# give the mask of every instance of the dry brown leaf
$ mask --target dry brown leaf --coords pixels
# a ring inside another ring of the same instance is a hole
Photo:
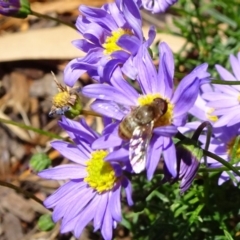
[[[3,227],[5,236],[7,240],[15,240],[19,239],[19,240],[23,238],[23,234],[21,224],[18,218],[11,213],[9,212],[7,213],[5,213],[3,217]]]
[[[21,139],[28,142],[32,142],[31,138],[30,137],[27,132],[19,127],[9,124],[1,123],[11,130],[12,132]],[[7,120],[12,120],[9,117],[2,112],[0,110],[0,118]]]
[[[8,194],[7,194],[1,198],[1,206],[5,209],[13,214],[20,219],[21,219],[24,221],[29,223],[32,222],[35,217],[35,214],[30,204],[29,203],[30,200],[24,199],[23,197],[16,193],[12,191],[8,191]]]
[[[80,34],[69,27],[63,26],[53,28],[45,29],[33,30],[23,33],[16,33],[9,35],[0,37],[0,61],[8,61],[30,59],[72,59],[78,57],[82,57],[86,54],[74,47],[71,43],[71,41],[82,38]],[[178,52],[186,42],[184,38],[177,36],[170,35],[170,34],[161,33],[157,35],[155,41],[160,40],[164,41],[168,43],[173,52]],[[143,32],[146,37],[148,32],[148,27],[143,27]]]
[[[62,13],[69,12],[75,9],[79,9],[78,8],[81,4],[90,6],[99,7],[106,3],[107,2],[111,2],[114,0],[109,1],[103,0],[92,1],[86,0],[61,0],[57,1],[52,1],[43,3],[39,2],[35,2],[31,4],[31,9],[40,13],[56,12],[60,14]]]
[[[38,60],[41,59],[71,59],[77,57],[84,56],[83,52],[75,48],[70,42],[74,40],[80,38],[80,34],[76,33],[78,32],[66,26],[58,26],[60,27],[33,30],[26,32],[17,33],[1,36],[0,41],[0,62],[6,61],[10,61],[32,59]]]

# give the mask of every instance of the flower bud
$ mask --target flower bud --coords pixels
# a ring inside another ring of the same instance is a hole
[[[53,102],[52,107],[49,113],[50,118],[51,117],[55,115],[64,115],[68,118],[72,119],[82,114],[82,105],[80,97],[79,97],[77,89],[72,88],[72,89],[66,86],[61,85],[56,79],[54,76],[54,79],[59,91],[54,97],[53,95],[52,104]]]
[[[51,215],[47,214],[43,214],[45,215],[42,215],[39,219],[37,224],[39,229],[43,231],[49,231],[53,229],[55,225],[53,221],[52,220]]]
[[[38,172],[48,168],[51,164],[51,159],[44,153],[36,153],[38,154],[34,154],[30,160],[30,164],[29,162],[30,167],[33,171]]]
[[[193,140],[185,139],[187,140],[182,141],[181,144],[176,147],[177,153],[177,160],[179,164],[178,167],[178,179],[180,179],[181,180],[180,185],[180,193],[182,194],[186,191],[188,190],[196,175],[199,167],[200,165],[200,161],[203,156],[203,152],[201,148],[196,144],[193,144]]]
[[[0,14],[7,16],[9,16],[19,18],[25,18],[30,14],[31,14],[30,4],[29,4],[28,0],[0,0]]]

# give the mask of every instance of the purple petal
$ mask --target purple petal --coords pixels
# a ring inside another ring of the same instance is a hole
[[[125,189],[127,199],[129,207],[130,206],[134,205],[133,204],[132,195],[132,186],[130,181],[125,177],[123,177],[122,180],[122,185]]]
[[[143,38],[142,33],[142,21],[140,12],[138,7],[134,1],[124,0],[121,2],[123,3],[122,8],[123,6],[123,10],[122,10],[126,20],[127,20],[129,25],[131,26],[134,31],[134,32],[139,39],[141,39]]]
[[[113,75],[111,80],[111,84],[115,87],[120,91],[122,91],[129,99],[131,96],[132,101],[132,105],[136,105],[137,104],[137,100],[139,96],[138,92],[123,78],[122,73],[119,67],[115,70],[115,71]]]
[[[162,154],[163,137],[159,137],[155,135],[154,134],[150,142],[148,151],[147,156],[147,167],[146,165],[147,171],[147,176],[148,180],[151,180],[155,171],[160,160],[161,152]]]
[[[102,226],[104,214],[107,207],[108,201],[108,194],[102,194],[100,195],[99,196],[100,200],[99,201],[99,206],[102,206],[96,209],[96,212],[94,218],[94,224],[93,222],[94,227],[94,231],[96,231]]]
[[[220,65],[216,64],[215,67],[219,74],[222,79],[227,81],[231,81],[235,80],[236,82],[236,78],[227,70]]]
[[[163,153],[164,159],[165,164],[168,170],[174,178],[177,176],[177,166],[176,151],[175,146],[172,141],[173,140],[170,140],[170,144],[168,144],[169,140],[169,138],[164,138],[164,149]],[[167,143],[167,148],[165,148],[165,144]]]
[[[90,188],[85,188],[80,192],[76,192],[73,199],[72,204],[69,204],[67,210],[68,216],[72,216],[70,217],[73,218],[81,212],[85,207],[89,207],[87,205],[89,204],[91,200],[95,197],[96,193],[97,192]],[[63,224],[67,223],[68,219],[65,220],[63,217],[62,224]]]
[[[176,117],[187,113],[189,110],[194,104],[197,98],[199,91],[200,80],[193,74],[190,74],[187,76],[181,81],[176,90],[173,97],[172,102],[175,105],[174,110],[174,118],[176,115]]]
[[[78,190],[82,187],[83,187],[82,183],[80,182],[73,181],[69,181],[60,187],[51,195],[44,201],[44,206],[47,208],[53,208],[57,203],[63,199],[63,197],[68,195],[70,192],[74,192]]]
[[[89,24],[88,28],[84,31],[83,36],[84,38],[89,40],[89,41],[95,45],[94,48],[103,48],[102,44],[104,43],[106,38],[110,35],[109,31],[108,31],[96,23],[94,22],[90,24]]]
[[[150,26],[148,34],[148,39],[145,43],[145,44],[147,48],[150,47],[154,40],[156,36],[156,30],[155,26]]]
[[[240,121],[240,115],[239,117],[240,112],[238,109],[237,115],[236,113],[235,117],[231,118],[232,119],[228,122],[227,126],[230,127],[234,126],[234,125],[239,123]]]
[[[155,128],[153,132],[158,135],[164,136],[166,137],[170,137],[174,136],[177,132],[178,131],[176,126],[174,126],[168,125],[170,126],[166,126]]]
[[[84,140],[84,143],[91,144],[98,136],[98,134],[91,129],[86,123],[84,119],[80,119],[80,122],[74,121],[71,120],[66,118],[66,121],[59,122],[59,124],[62,128],[68,132],[70,132],[74,133],[74,137],[78,139],[74,139],[73,137],[73,140],[76,140],[77,143],[79,143],[79,139],[82,143]]]
[[[80,214],[80,217],[78,222],[76,223],[74,231],[74,236],[77,238],[79,238],[83,230],[88,223],[93,219],[97,208],[98,208],[99,198],[97,197],[95,197],[89,204],[86,208],[84,208]]]
[[[134,100],[133,102],[130,96],[127,96],[115,88],[111,86],[107,85],[97,84],[93,84],[87,86],[82,89],[82,93],[86,96],[93,98],[96,98],[102,100],[108,100],[117,102],[123,104],[130,105],[130,106],[135,104]]]
[[[89,7],[82,5],[81,5],[79,9],[86,17],[89,21],[99,23],[97,24],[102,25],[110,30],[114,30],[118,29],[118,27],[113,19],[113,17],[106,11],[102,9],[98,8]]]
[[[160,13],[164,12],[172,5],[178,1],[176,0],[155,0],[157,1],[149,0],[144,0],[146,1],[142,1],[143,7],[147,10],[152,12],[153,13]]]
[[[235,118],[238,119],[239,112],[237,111],[230,111],[232,112],[227,112],[229,113],[219,118],[217,122],[214,123],[214,127],[230,126],[229,124],[231,120]]]
[[[105,159],[105,161],[122,161],[124,162],[129,160],[129,153],[127,149],[121,148],[118,150],[114,150],[114,151],[109,153]]]
[[[114,130],[113,134],[107,134],[103,136],[98,138],[92,145],[92,148],[95,149],[107,149],[113,147],[114,147],[122,145],[123,140],[119,137],[117,132],[115,131]]]
[[[153,64],[152,60],[146,47],[142,46],[140,51],[139,52],[137,57],[136,58],[137,67],[138,71],[138,76],[137,78],[142,90],[143,94],[148,94],[155,93],[155,84],[157,84],[157,74],[155,66]]]
[[[101,233],[104,239],[105,240],[112,240],[112,235],[113,221],[110,210],[109,206],[107,206],[103,220],[102,226],[101,229]]]
[[[158,80],[156,84],[156,92],[162,93],[163,96],[169,99],[171,99],[173,91],[173,86],[174,66],[174,61],[172,52],[168,45],[164,42],[161,42],[159,45],[159,50],[160,54],[159,61],[159,67],[158,74],[157,78]]]
[[[70,221],[71,217],[72,216],[69,216],[67,211],[66,211],[70,203],[71,204],[72,204],[72,200],[75,196],[77,194],[73,191],[71,191],[61,199],[56,206],[53,213],[52,218],[54,221],[55,222],[59,221],[61,218],[65,217],[69,219]],[[83,188],[86,188],[86,185],[83,181],[84,185],[82,183],[80,184],[78,190],[76,187],[76,192],[81,192]]]
[[[128,58],[128,59],[123,65],[121,69],[123,73],[131,79],[136,79],[136,78],[138,74],[138,70],[133,62],[133,58],[131,57]]]
[[[117,120],[122,120],[125,115],[125,114],[123,111],[123,107],[117,103],[116,102],[101,100],[97,100],[93,102],[91,106],[92,110],[99,113],[104,116],[106,116],[110,118],[113,118]]]
[[[78,62],[78,60],[76,59],[74,59],[68,63],[64,70],[64,83],[69,86],[72,87],[73,87],[73,86],[76,82],[86,71],[85,69],[74,69],[73,70],[72,65]]]
[[[121,209],[121,204],[120,199],[121,187],[116,187],[118,188],[114,190],[110,199],[109,206],[111,213],[113,219],[118,222],[121,222],[122,218]]]
[[[86,164],[85,162],[88,158],[89,157],[78,149],[80,148],[78,148],[72,144],[62,141],[58,140],[57,141],[51,142],[51,146],[55,149],[59,151],[62,155],[72,161],[82,165],[85,166],[86,166]]]
[[[240,66],[240,63],[238,59],[239,58],[237,58],[233,55],[231,54],[229,59],[230,59],[231,66],[234,74],[237,80],[240,80],[240,68],[239,70]]]
[[[101,76],[103,77],[105,83],[106,82],[110,82],[110,80],[117,67],[122,64],[125,60],[125,59],[123,60],[122,58],[126,57],[127,54],[129,57],[129,54],[125,53],[122,52],[124,51],[115,51],[112,55],[112,59],[108,60],[108,62],[104,65],[102,67],[101,71],[100,70],[98,71]],[[102,73],[100,72],[102,71]],[[117,57],[114,57],[115,56]]]
[[[225,98],[226,99],[216,100],[212,101],[208,103],[207,104],[208,107],[217,109],[220,108],[226,108],[230,107],[239,106],[239,101],[237,99]]]
[[[132,36],[128,35],[124,34],[126,35],[121,36],[117,42],[117,45],[126,50],[132,55],[135,56],[137,53],[141,44],[141,42],[136,36]]]
[[[95,45],[84,39],[80,39],[72,41],[72,44],[77,48],[81,50],[86,53],[91,49],[95,47]]]
[[[59,180],[70,179],[79,179],[87,177],[86,168],[79,165],[73,164],[69,164],[67,165],[62,165],[55,167],[51,169],[47,169],[42,171],[38,173],[39,176],[43,178]]]

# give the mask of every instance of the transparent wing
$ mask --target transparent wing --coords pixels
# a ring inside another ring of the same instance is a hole
[[[152,135],[152,131],[154,123],[153,120],[152,122],[144,126],[139,126],[134,129],[133,135],[130,141],[129,152],[129,156],[130,162],[134,172],[136,173],[140,173],[141,172],[145,169],[146,165],[146,153],[148,145]]]

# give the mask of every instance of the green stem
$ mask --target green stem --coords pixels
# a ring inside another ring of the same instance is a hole
[[[240,85],[240,81],[230,81],[216,80],[211,80],[211,83],[214,84],[229,85]]]
[[[60,23],[72,28],[75,30],[77,30],[77,27],[76,29],[75,25],[72,24],[64,21],[60,19],[52,17],[48,15],[42,14],[31,10],[31,14],[39,18],[42,18],[50,20],[55,21],[58,23]]]
[[[46,131],[36,128],[20,123],[17,123],[13,121],[4,119],[2,118],[0,118],[0,123],[9,124],[17,126],[23,129],[29,130],[37,133],[43,135],[47,136],[51,138],[61,139],[63,140],[66,139],[56,134]]]
[[[212,158],[219,162],[223,165],[230,170],[231,170],[238,176],[240,176],[240,172],[228,162],[223,159],[217,155],[203,149],[202,149],[204,154],[207,156]]]
[[[211,172],[218,172],[229,171],[229,168],[225,167],[220,167],[218,168],[201,168],[197,171],[202,172],[206,172],[204,171]],[[240,170],[240,167],[235,167],[236,170]]]
[[[0,180],[0,185],[6,187],[10,188],[18,192],[20,192],[25,195],[25,196],[34,200],[42,205],[43,205],[43,202],[33,194],[18,187],[10,183],[5,182]]]

